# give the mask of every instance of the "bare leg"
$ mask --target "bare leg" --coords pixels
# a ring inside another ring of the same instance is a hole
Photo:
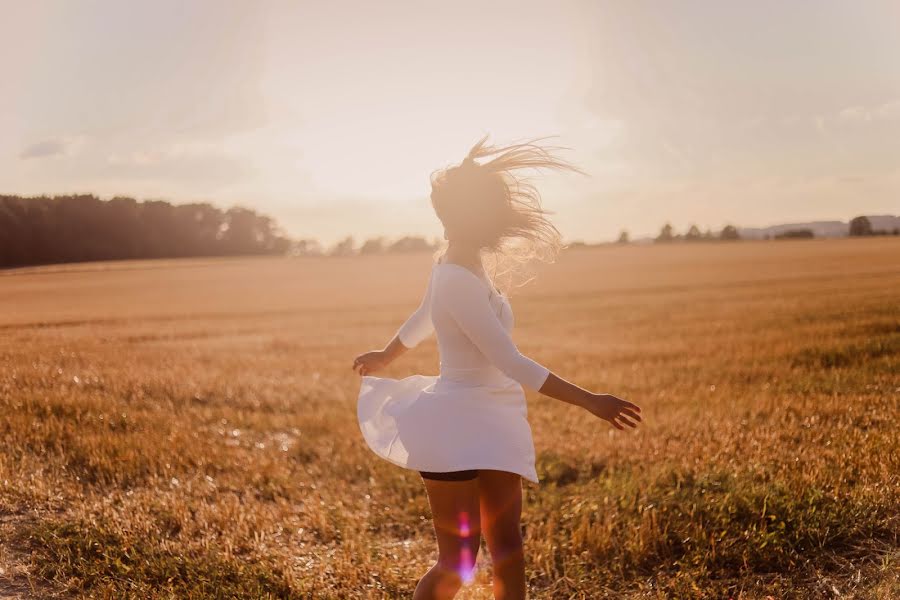
[[[452,599],[465,581],[470,581],[473,575],[481,534],[479,500],[479,484],[477,479],[468,481],[444,481],[424,479],[430,503],[439,552],[438,562],[420,579],[412,600]]]
[[[493,470],[480,470],[478,479],[482,528],[493,563],[493,588],[495,598],[499,600],[521,600],[526,598],[526,587],[523,543],[520,526],[522,503],[521,477],[517,474]]]

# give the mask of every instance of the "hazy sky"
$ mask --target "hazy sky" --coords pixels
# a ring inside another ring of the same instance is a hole
[[[615,2],[364,2],[34,1],[0,0],[0,193],[36,194],[80,192],[248,206],[274,216],[290,234],[333,242],[338,237],[442,233],[428,201],[430,171],[457,161],[485,133],[500,143],[551,134],[592,177],[554,176],[544,178],[544,199],[566,239],[605,240],[626,228],[635,236],[654,234],[667,219],[680,231],[692,223],[716,229],[729,222],[746,225],[900,212],[900,2],[831,0]]]

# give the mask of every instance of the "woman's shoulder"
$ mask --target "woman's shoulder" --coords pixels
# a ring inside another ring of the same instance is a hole
[[[439,295],[445,296],[474,295],[481,297],[487,289],[486,284],[477,275],[467,268],[455,263],[443,262],[434,264],[433,271],[435,285]]]

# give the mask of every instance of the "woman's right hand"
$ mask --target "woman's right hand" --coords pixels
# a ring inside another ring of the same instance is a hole
[[[381,370],[386,367],[390,360],[388,354],[384,351],[377,350],[363,353],[357,356],[353,362],[353,370],[364,376]]]
[[[590,393],[582,403],[583,407],[596,416],[611,423],[616,429],[624,430],[624,424],[634,429],[642,420],[640,415],[641,409],[637,405],[609,394],[596,394]]]

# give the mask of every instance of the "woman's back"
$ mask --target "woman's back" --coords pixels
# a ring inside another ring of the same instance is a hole
[[[510,303],[507,298],[495,290],[491,284],[463,266],[453,263],[443,262],[433,265],[430,286],[430,315],[439,345],[442,376],[457,378],[465,376],[465,370],[471,370],[478,380],[495,368],[508,377],[535,390],[540,388],[549,373],[548,368],[520,354],[511,337],[514,319]]]

